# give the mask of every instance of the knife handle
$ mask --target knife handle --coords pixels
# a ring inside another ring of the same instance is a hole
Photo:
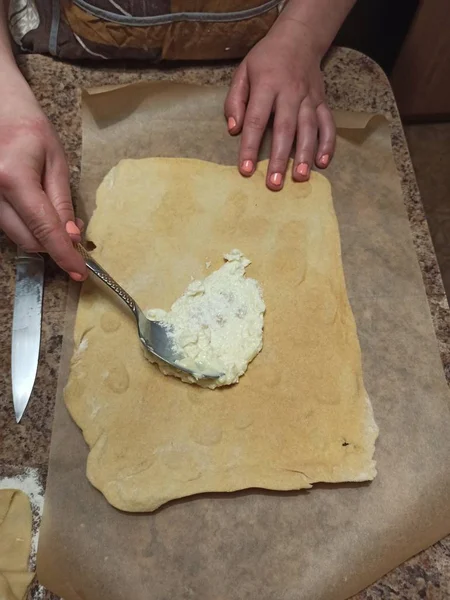
[[[16,260],[21,260],[25,259],[28,260],[32,260],[43,261],[44,260],[42,256],[38,253],[29,253],[18,247],[17,250]]]

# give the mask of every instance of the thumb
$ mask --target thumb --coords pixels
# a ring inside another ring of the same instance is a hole
[[[228,129],[231,134],[236,134],[241,131],[244,119],[250,89],[246,61],[244,60],[234,74],[227,97],[225,101],[224,112],[228,122]]]

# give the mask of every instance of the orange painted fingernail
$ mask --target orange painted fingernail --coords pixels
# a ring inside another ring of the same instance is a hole
[[[297,167],[296,169],[297,173],[301,175],[302,176],[307,176],[308,174],[309,167],[307,163],[300,163]]]
[[[326,166],[329,162],[330,157],[329,154],[326,154],[321,157],[320,162],[322,165]]]
[[[246,172],[247,173],[251,173],[253,170],[253,162],[250,160],[245,160],[244,162],[243,160],[241,167],[242,171]]]
[[[70,235],[79,235],[82,233],[81,232],[77,225],[72,221],[68,221],[66,224],[66,232]]]
[[[235,128],[237,124],[235,119],[233,117],[229,117],[228,120],[228,129],[230,130]]]
[[[74,280],[78,282],[79,282],[83,281],[84,277],[80,274],[75,272],[69,272],[70,277]]]
[[[281,184],[282,180],[282,174],[280,173],[273,173],[270,177],[270,182],[274,185],[278,186]]]

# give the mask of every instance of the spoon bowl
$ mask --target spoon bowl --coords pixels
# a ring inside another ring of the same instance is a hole
[[[90,254],[81,244],[77,244],[76,248],[83,258],[88,269],[93,273],[111,289],[116,293],[132,312],[136,320],[139,338],[146,350],[156,358],[171,367],[179,371],[191,376],[197,380],[210,379],[218,379],[223,375],[222,373],[210,372],[206,373],[201,368],[194,370],[184,367],[179,362],[186,357],[177,351],[171,338],[172,329],[167,325],[161,322],[148,319],[134,300],[105,270]]]

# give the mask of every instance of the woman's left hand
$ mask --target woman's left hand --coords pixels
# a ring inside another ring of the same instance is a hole
[[[306,26],[296,20],[280,20],[274,24],[270,32],[248,54],[235,73],[225,104],[225,113],[230,134],[235,135],[242,132],[239,155],[239,169],[242,175],[251,176],[255,170],[261,141],[272,112],[274,113],[274,122],[271,152],[266,181],[268,187],[276,192],[283,187],[289,158],[295,139],[295,154],[292,175],[296,181],[305,181],[309,179],[311,167],[315,163],[318,168],[327,168],[332,158],[335,147],[335,126],[331,112],[326,103],[323,78],[320,68],[320,56]]]

